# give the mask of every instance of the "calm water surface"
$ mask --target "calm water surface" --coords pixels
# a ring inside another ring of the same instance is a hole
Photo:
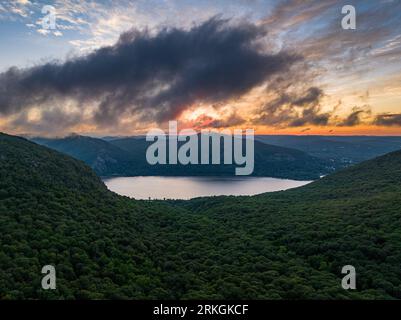
[[[230,195],[253,195],[262,193],[289,189],[301,186],[311,182],[312,181],[299,181],[283,179],[263,177],[180,177],[141,176],[137,177],[120,177],[103,179],[108,189],[118,194],[138,199],[165,199],[188,199],[205,196]]]

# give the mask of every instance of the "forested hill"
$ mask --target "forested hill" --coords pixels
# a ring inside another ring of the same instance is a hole
[[[401,240],[401,193],[400,186],[401,154],[397,152],[353,167],[298,189],[250,197],[217,197],[174,202],[154,201],[137,201],[118,196],[108,191],[91,170],[83,163],[20,138],[0,134],[0,299],[23,298],[81,299],[86,298],[167,299],[268,299],[401,298],[401,254],[399,247]],[[341,288],[341,267],[352,264],[357,270],[357,291],[347,291]],[[48,264],[55,265],[57,272],[57,290],[41,290],[41,268]]]
[[[153,255],[158,254],[161,238],[156,237],[155,232],[169,223],[170,208],[154,203],[141,203],[118,196],[110,192],[92,170],[82,162],[22,138],[0,134],[0,299],[51,298],[76,299],[99,298],[152,298],[168,296],[160,282],[161,273],[157,271]],[[57,291],[46,291],[41,289],[42,267],[49,264],[54,265],[57,271]]]
[[[60,153],[38,145],[23,138],[7,135],[0,132],[0,165],[1,175],[0,184],[2,192],[11,188],[13,195],[18,195],[32,191],[36,192],[45,191],[52,191],[67,188],[79,192],[106,192],[107,190],[102,182],[91,169],[86,166],[83,162],[75,160],[68,156],[60,154]]]
[[[401,242],[401,151],[396,151],[337,172],[305,186],[290,190],[247,197],[200,198],[185,202],[177,201],[175,205],[207,216],[221,223],[221,230],[214,230],[217,234],[229,226],[239,226],[246,235],[244,238],[251,242],[257,239],[262,239],[269,244],[265,250],[279,250],[304,262],[315,270],[325,271],[328,280],[331,275],[340,275],[342,266],[351,265],[355,267],[357,272],[357,292],[365,298],[401,298],[401,252],[398,247]],[[302,269],[296,268],[290,292],[302,284],[302,279],[308,279],[308,285],[299,291],[311,293],[311,288],[321,288],[322,282],[316,278],[302,273]],[[337,297],[339,293],[333,293],[334,286],[323,290],[325,298],[329,292]]]
[[[366,197],[373,196],[377,193],[401,191],[401,151],[395,151],[371,160],[366,161],[356,166],[352,166],[346,169],[339,171],[335,174],[329,175],[302,189],[303,193],[315,193],[319,196],[324,195],[333,197],[356,196]]]

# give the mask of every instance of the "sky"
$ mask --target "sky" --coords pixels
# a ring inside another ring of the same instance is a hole
[[[0,131],[15,134],[61,136],[73,133],[92,135],[127,135],[144,134],[151,128],[166,128],[169,120],[178,120],[180,128],[209,129],[254,129],[257,134],[387,135],[401,135],[401,0],[308,0],[195,0],[164,0],[110,1],[57,0],[53,1],[17,0],[0,2]],[[345,15],[341,12],[344,5],[354,5],[356,14],[356,29],[343,29],[341,22]],[[54,13],[54,28],[49,28],[49,13]]]

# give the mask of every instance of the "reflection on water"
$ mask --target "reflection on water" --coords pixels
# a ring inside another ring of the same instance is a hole
[[[262,177],[183,177],[141,176],[139,177],[122,177],[103,179],[106,186],[112,191],[122,195],[138,199],[172,199],[188,199],[205,196],[230,195],[253,195],[261,193],[283,190],[301,186],[311,181],[299,181],[283,179]]]

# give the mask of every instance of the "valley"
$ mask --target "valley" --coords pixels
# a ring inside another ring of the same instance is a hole
[[[398,249],[401,238],[400,210],[401,206],[401,152],[394,152],[335,173],[301,188],[249,197],[226,197],[200,198],[189,201],[159,201],[133,200],[110,193],[99,178],[82,162],[20,138],[1,134],[0,139],[0,243],[0,262],[3,267],[0,272],[0,298],[5,299],[18,298],[61,299],[332,299],[389,299],[400,298],[401,275],[399,271],[401,256]],[[58,289],[53,291],[40,290],[41,266],[54,263],[58,276]],[[341,267],[349,264],[354,265],[358,273],[356,290],[341,289]]]

